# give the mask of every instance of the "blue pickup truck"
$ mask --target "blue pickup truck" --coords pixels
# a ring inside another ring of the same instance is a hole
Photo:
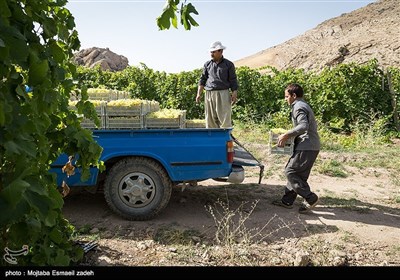
[[[195,184],[199,181],[213,179],[237,184],[244,181],[244,166],[260,166],[260,184],[264,166],[232,136],[232,129],[197,129],[155,129],[123,130],[93,130],[93,137],[103,149],[100,160],[104,161],[106,169],[103,173],[96,168],[92,168],[90,178],[85,181],[81,180],[79,168],[75,169],[75,174],[68,177],[61,169],[68,161],[68,155],[62,154],[51,166],[50,172],[57,173],[57,185],[62,187],[63,181],[71,188],[82,186],[97,191],[102,191],[109,206],[114,212],[129,220],[148,220],[155,216],[166,207],[170,199],[173,185],[182,184]]]

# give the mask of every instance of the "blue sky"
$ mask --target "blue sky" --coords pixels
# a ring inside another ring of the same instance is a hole
[[[224,56],[232,61],[237,60],[282,43],[292,38],[302,34],[328,19],[350,12],[377,1],[373,0],[309,0],[241,1],[217,0],[213,1],[199,0],[187,0],[195,6],[199,14],[193,16],[200,26],[187,31],[181,26],[167,30],[160,31],[156,24],[156,19],[162,12],[165,0],[146,1],[120,0],[70,0],[66,6],[73,14],[81,43],[81,49],[93,47],[108,48],[112,51],[129,59],[129,65],[136,66],[142,63],[155,70],[177,73],[183,71],[190,71],[202,67],[205,61],[210,59],[208,48],[213,41],[221,41],[227,48],[224,52]]]

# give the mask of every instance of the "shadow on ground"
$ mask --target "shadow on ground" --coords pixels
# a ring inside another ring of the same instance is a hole
[[[74,194],[65,199],[64,214],[67,219],[78,228],[85,227],[98,228],[100,236],[143,239],[143,233],[166,244],[175,242],[179,238],[185,242],[189,240],[206,240],[210,243],[222,238],[222,234],[228,235],[233,234],[238,240],[251,237],[253,242],[274,242],[286,238],[298,238],[317,234],[334,232],[338,231],[338,226],[326,224],[321,220],[356,221],[360,223],[379,225],[391,227],[398,227],[400,220],[400,209],[391,206],[370,203],[355,199],[334,198],[329,196],[321,197],[321,202],[312,213],[304,214],[298,214],[297,209],[301,203],[300,199],[296,200],[294,209],[286,209],[270,204],[274,200],[280,197],[284,189],[283,185],[249,184],[231,185],[212,182],[198,186],[183,188],[178,186],[174,188],[170,202],[160,215],[149,221],[127,221],[113,213],[109,208],[104,199],[103,194],[92,194],[85,192]]]

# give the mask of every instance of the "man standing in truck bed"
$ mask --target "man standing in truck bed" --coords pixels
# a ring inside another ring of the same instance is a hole
[[[237,100],[238,83],[234,64],[223,56],[223,50],[227,48],[221,44],[222,43],[218,41],[213,43],[210,47],[211,60],[206,62],[204,65],[202,74],[200,78],[196,99],[196,102],[199,103],[201,99],[201,94],[204,88],[206,90],[205,97],[205,112],[206,128],[227,128],[232,127],[231,115],[232,111],[232,106]]]

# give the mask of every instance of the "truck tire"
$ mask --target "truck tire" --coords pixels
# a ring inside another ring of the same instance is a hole
[[[149,220],[155,216],[166,207],[170,199],[173,185],[167,173],[161,165],[155,161],[144,157],[134,157],[124,159],[116,163],[110,170],[106,178],[104,188],[104,193],[106,201],[111,209],[116,213],[126,219],[133,220]]]

